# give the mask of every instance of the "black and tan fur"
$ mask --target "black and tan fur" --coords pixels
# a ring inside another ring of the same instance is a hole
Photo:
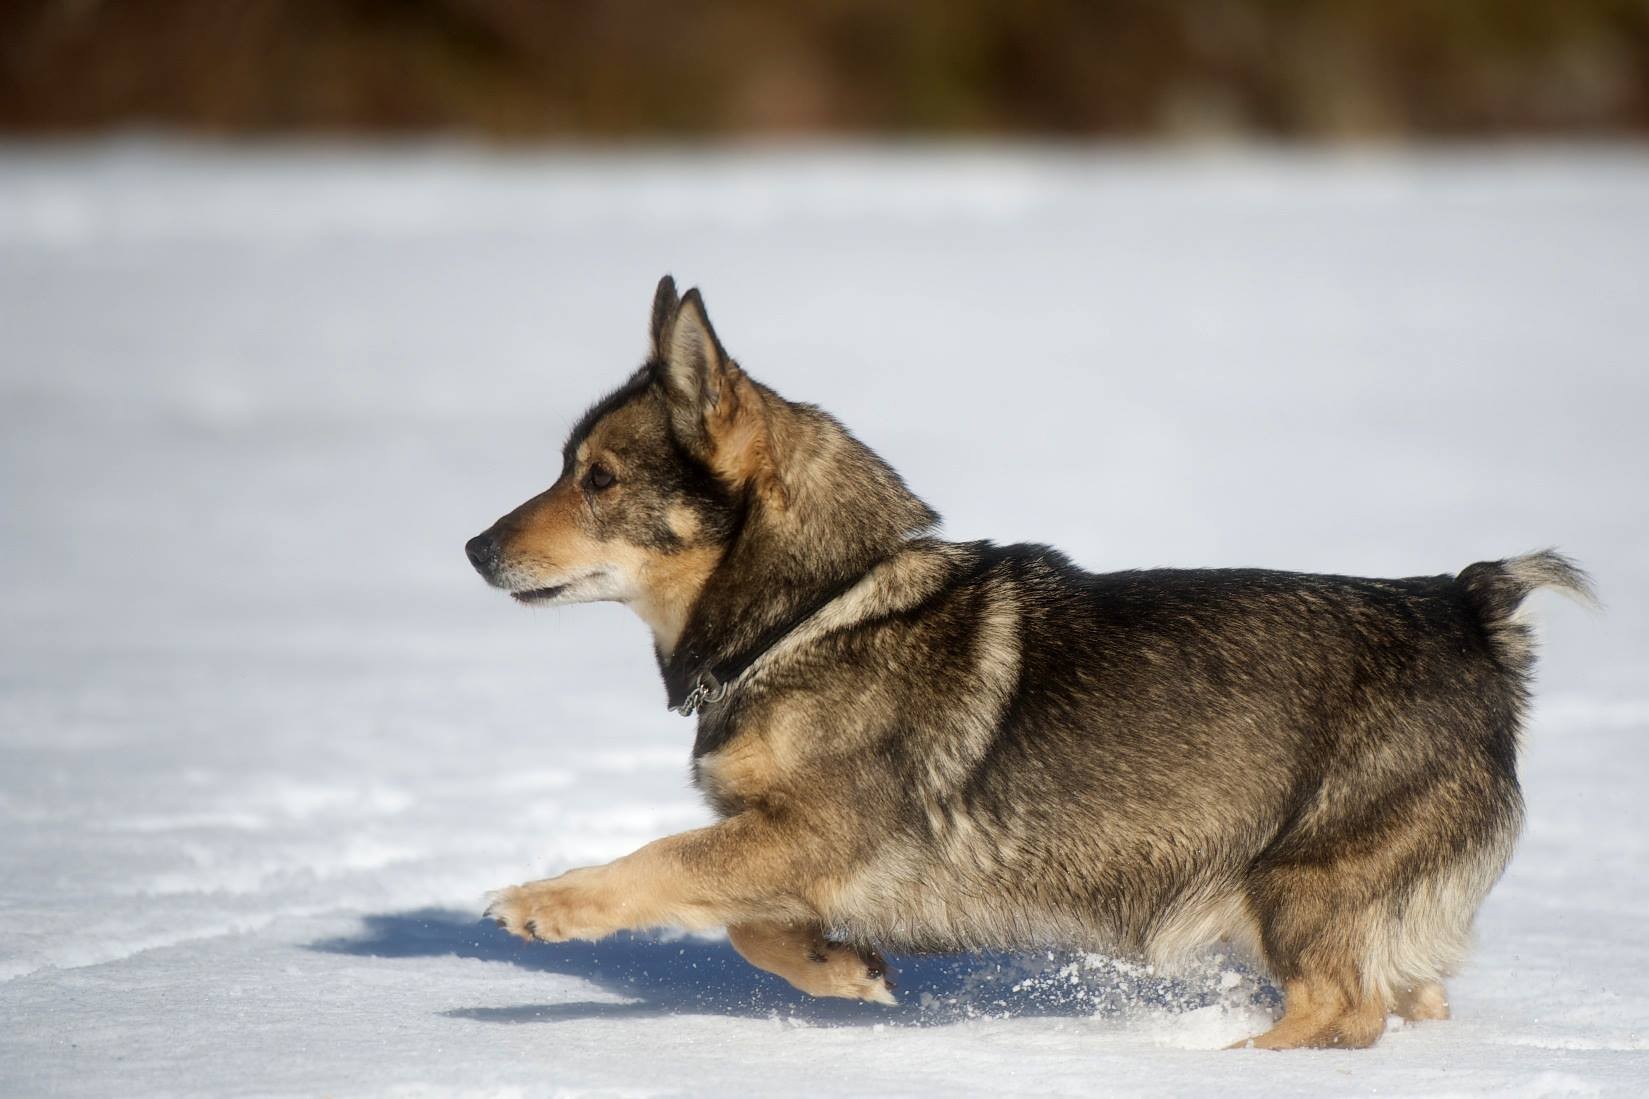
[[[616,862],[502,890],[489,912],[515,934],[555,941],[660,925],[724,927],[741,955],[811,994],[892,1000],[877,944],[909,949],[1024,948],[1056,944],[1129,951],[1161,960],[1223,937],[1246,944],[1285,990],[1285,1015],[1255,1046],[1368,1046],[1382,1034],[1388,1010],[1416,1018],[1447,1017],[1443,982],[1464,955],[1475,911],[1507,862],[1523,815],[1515,765],[1532,657],[1517,605],[1540,585],[1586,594],[1585,576],[1553,552],[1471,565],[1459,574],[1392,580],[1246,570],[1084,572],[1047,546],[942,542],[931,533],[938,519],[884,462],[817,407],[791,402],[751,379],[722,350],[695,290],[679,301],[668,277],[655,297],[650,360],[575,427],[558,481],[470,542],[469,556],[486,578],[526,602],[626,601],[650,624],[671,704],[684,699],[703,670],[752,653],[757,659],[699,716],[692,773],[720,823],[652,843]]]

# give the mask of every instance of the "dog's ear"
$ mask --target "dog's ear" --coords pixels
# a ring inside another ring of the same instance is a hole
[[[759,492],[781,505],[788,499],[777,468],[767,397],[725,353],[710,323],[699,291],[694,287],[681,300],[668,327],[663,355],[665,388],[669,396],[672,423],[680,440],[703,458],[722,479],[732,485],[754,484]]]
[[[665,364],[664,379],[674,407],[679,411],[678,424],[686,438],[692,439],[696,434],[694,421],[717,403],[730,362],[711,325],[698,289],[690,289],[673,311],[660,336],[660,358]],[[655,301],[655,325],[665,290],[661,283],[660,296]],[[668,290],[668,296],[674,297],[673,283]]]
[[[658,282],[652,307],[650,329],[651,355],[653,359],[664,360],[667,356],[670,329],[679,305],[675,281],[667,273]]]

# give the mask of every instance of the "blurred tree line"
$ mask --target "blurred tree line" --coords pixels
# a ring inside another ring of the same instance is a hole
[[[613,138],[756,134],[1135,136],[1225,134],[1309,138],[1649,132],[1649,0],[681,0],[0,0],[0,130],[42,134],[136,125],[222,133],[462,132],[506,138]]]

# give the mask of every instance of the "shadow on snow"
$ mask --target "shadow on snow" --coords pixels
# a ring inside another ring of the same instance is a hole
[[[451,910],[426,909],[367,916],[359,936],[316,941],[310,948],[321,952],[380,958],[458,957],[510,964],[531,970],[575,977],[627,1002],[581,1001],[457,1009],[443,1013],[450,1017],[496,1023],[529,1023],[592,1018],[639,1018],[683,1014],[709,1014],[758,1018],[781,1017],[805,1024],[927,1026],[973,1018],[1054,1016],[1116,1019],[1189,1010],[1214,1004],[1275,1006],[1279,1001],[1275,990],[1238,963],[1214,955],[1169,978],[1128,962],[1077,952],[1042,952],[1025,955],[982,954],[889,956],[897,975],[899,1006],[807,997],[777,977],[746,964],[725,940],[622,933],[595,943],[531,944],[516,940],[491,923]]]

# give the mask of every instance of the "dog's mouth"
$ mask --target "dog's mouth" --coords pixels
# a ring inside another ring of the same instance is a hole
[[[559,583],[532,588],[506,589],[512,598],[518,602],[527,605],[552,602],[565,598],[571,601],[589,601],[595,594],[608,570],[598,566],[565,578]],[[592,581],[597,586],[592,589]]]
[[[510,592],[511,597],[523,604],[529,604],[552,600],[566,591],[570,584],[562,584],[552,586],[520,591],[514,591]]]

